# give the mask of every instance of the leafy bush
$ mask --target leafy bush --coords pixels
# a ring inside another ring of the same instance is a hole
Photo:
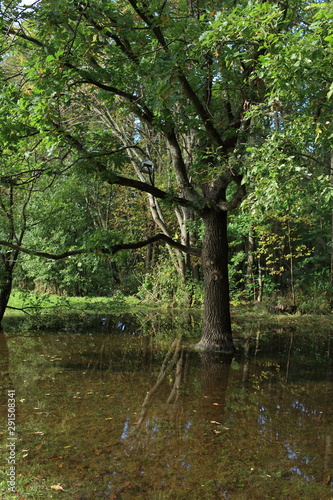
[[[183,282],[181,275],[177,273],[173,265],[169,262],[160,262],[155,266],[154,271],[146,274],[141,285],[138,290],[137,295],[140,300],[150,302],[159,302],[157,301],[171,302],[175,305],[192,306],[203,303],[203,284],[197,280],[195,280],[191,277],[186,277],[185,282]]]
[[[310,296],[301,301],[298,307],[299,311],[304,314],[327,314],[331,312],[331,308],[332,306],[331,301],[327,295],[324,294],[316,296]]]

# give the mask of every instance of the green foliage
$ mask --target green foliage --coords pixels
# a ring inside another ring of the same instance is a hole
[[[145,275],[142,283],[138,290],[137,295],[142,301],[146,302],[155,303],[160,301],[170,303],[175,306],[192,306],[202,304],[203,298],[203,288],[202,283],[188,276],[185,283],[179,273],[175,273],[173,265],[163,257],[156,265],[153,270]]]
[[[1,18],[1,118],[0,131],[1,204],[0,209],[1,239],[36,250],[58,253],[79,248],[88,254],[61,262],[42,261],[29,254],[16,259],[16,285],[74,295],[111,294],[117,289],[132,293],[141,279],[140,297],[182,303],[201,303],[201,288],[190,277],[176,274],[171,260],[157,248],[154,262],[145,265],[143,252],[120,252],[111,260],[104,255],[113,245],[146,238],[158,229],[180,241],[188,238],[197,246],[204,237],[200,216],[208,209],[218,209],[218,203],[235,199],[240,185],[246,185],[248,195],[241,208],[229,217],[231,296],[250,299],[262,280],[266,296],[304,283],[304,275],[330,265],[331,216],[333,193],[329,159],[333,148],[332,95],[332,5],[328,2],[224,2],[222,6],[212,2],[134,2],[103,2],[93,0],[86,4],[63,0],[56,3],[46,0],[25,11],[17,2],[7,3]],[[149,200],[135,188],[134,180],[165,190],[164,201]],[[188,212],[180,223],[173,211],[175,196],[188,197]],[[155,170],[144,171],[141,164],[148,158]],[[114,188],[123,175],[128,182]],[[253,231],[253,249],[247,239]],[[155,222],[147,219],[150,210]],[[4,277],[6,264],[0,271]]]
[[[298,279],[297,283],[299,302],[298,308],[301,313],[306,314],[331,314],[333,306],[333,296],[332,287],[328,270],[324,268],[319,272],[312,272],[311,275],[305,273]]]

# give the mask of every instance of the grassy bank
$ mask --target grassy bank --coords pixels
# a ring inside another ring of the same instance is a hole
[[[41,317],[52,316],[74,315],[78,316],[103,314],[136,313],[147,311],[158,310],[164,313],[170,311],[183,313],[186,308],[174,308],[172,303],[164,302],[150,303],[133,296],[126,297],[121,294],[110,297],[62,297],[50,294],[38,294],[15,291],[12,295],[5,316],[4,322],[9,323],[15,320],[20,320],[32,318],[36,320]],[[320,323],[320,328],[332,329],[332,314],[302,314],[298,311],[294,314],[278,314],[270,313],[266,303],[240,302],[231,304],[232,317],[237,323],[244,324],[259,321],[261,325],[274,324],[284,326],[304,326],[316,328]],[[200,309],[196,308],[188,310],[200,314]]]
[[[7,316],[27,314],[38,311],[49,312],[53,311],[58,312],[61,310],[68,312],[103,313],[121,308],[129,309],[134,306],[138,305],[139,300],[134,297],[124,297],[121,295],[116,295],[112,297],[65,297],[52,294],[39,294],[14,291],[11,296],[6,313]]]

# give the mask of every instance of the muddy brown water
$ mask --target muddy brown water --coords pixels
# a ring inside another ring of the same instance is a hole
[[[333,499],[333,410],[332,331],[309,332],[294,328],[287,329],[254,325],[238,335],[237,353],[233,358],[198,353],[191,348],[197,339],[192,336],[198,325],[192,320],[182,327],[182,322],[169,319],[153,321],[118,315],[81,323],[79,327],[32,333],[6,332],[1,336],[1,494],[3,499],[129,499],[289,499],[296,500]],[[15,491],[8,490],[9,460],[8,391],[15,391]]]

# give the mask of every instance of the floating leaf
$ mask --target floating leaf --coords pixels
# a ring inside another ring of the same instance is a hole
[[[61,485],[59,484],[57,485],[51,485],[51,487],[50,488],[56,491],[65,491]]]

